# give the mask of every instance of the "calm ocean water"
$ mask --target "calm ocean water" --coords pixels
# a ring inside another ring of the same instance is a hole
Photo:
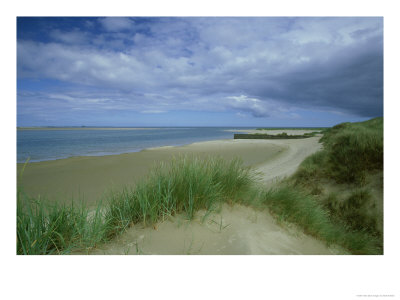
[[[98,156],[134,152],[153,147],[183,145],[201,141],[233,138],[234,132],[227,132],[226,129],[234,129],[232,128],[159,128],[157,129],[134,130],[124,129],[81,129],[77,130],[69,129],[55,130],[17,130],[17,162],[25,162],[29,157],[31,162],[66,158],[76,156]]]

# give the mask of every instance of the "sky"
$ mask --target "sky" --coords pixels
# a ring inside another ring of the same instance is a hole
[[[109,17],[42,17],[17,17],[17,126],[198,126],[258,126],[330,126],[343,122],[361,121],[383,115],[383,17],[377,17],[193,17],[189,18]]]

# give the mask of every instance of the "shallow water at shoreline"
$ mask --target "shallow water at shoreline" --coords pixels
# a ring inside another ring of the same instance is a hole
[[[17,130],[17,162],[22,163],[26,161],[35,162],[62,159],[79,156],[95,156],[114,155],[134,152],[138,152],[144,149],[165,146],[180,146],[198,142],[212,140],[229,139],[233,138],[233,133],[236,129],[221,127],[222,128],[194,127],[180,128],[69,128],[55,128],[21,129]]]

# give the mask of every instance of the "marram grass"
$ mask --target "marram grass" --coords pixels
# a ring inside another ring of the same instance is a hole
[[[326,130],[320,141],[324,144],[324,149],[306,158],[301,164],[296,172],[288,181],[295,183],[293,189],[300,190],[307,190],[309,194],[317,195],[320,199],[315,199],[316,203],[320,203],[329,216],[330,222],[345,229],[336,234],[338,243],[343,245],[354,253],[382,254],[383,250],[383,234],[382,229],[383,217],[377,208],[368,187],[367,176],[375,172],[383,172],[383,118],[376,118],[368,121],[356,123],[343,123]],[[350,192],[349,196],[332,193],[322,196],[323,181],[332,181],[339,185],[344,184]]]
[[[34,199],[30,199],[19,194],[17,202],[17,254],[65,254],[76,248],[86,249],[92,247],[101,242],[105,241],[106,224],[103,219],[100,212],[100,206],[94,211],[90,213],[88,209],[83,205],[78,207],[74,204],[70,205],[50,205],[40,200]]]
[[[344,222],[336,222],[332,219],[328,210],[318,203],[314,196],[294,186],[286,185],[267,191],[260,200],[266,205],[275,216],[297,225],[304,229],[305,233],[323,240],[328,244],[337,244],[347,249],[354,254],[382,254],[382,240],[377,235],[371,235],[368,231],[361,228],[355,228]]]
[[[140,222],[146,225],[156,222],[162,218],[184,212],[188,219],[192,219],[196,211],[201,209],[212,210],[219,206],[224,201],[239,201],[251,187],[254,181],[254,176],[248,168],[244,168],[240,160],[236,159],[229,161],[213,157],[202,159],[187,156],[183,156],[172,160],[169,164],[160,164],[142,181],[133,188],[127,187],[120,192],[113,193],[110,201],[106,210],[106,218],[118,233],[121,229]]]

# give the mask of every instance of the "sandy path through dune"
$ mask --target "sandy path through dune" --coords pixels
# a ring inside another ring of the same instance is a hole
[[[182,216],[177,216],[170,220],[161,222],[154,227],[138,228],[131,228],[112,242],[98,247],[89,253],[99,255],[106,254],[111,255],[134,254],[183,255],[187,254],[198,255],[247,255],[251,254],[256,255],[268,254],[273,255],[327,255],[345,253],[339,248],[333,247],[329,248],[322,242],[304,234],[293,226],[286,224],[277,224],[274,218],[265,210],[259,211],[240,205],[231,206],[224,204],[221,212],[210,215],[203,221],[204,211],[199,212],[194,220],[188,221]]]
[[[269,186],[272,186],[274,182],[278,181],[285,177],[293,174],[301,163],[305,158],[323,148],[319,141],[320,137],[314,137],[305,139],[279,140],[269,140],[270,144],[286,148],[280,156],[275,159],[259,165],[255,169],[263,174],[262,179],[263,183]]]

